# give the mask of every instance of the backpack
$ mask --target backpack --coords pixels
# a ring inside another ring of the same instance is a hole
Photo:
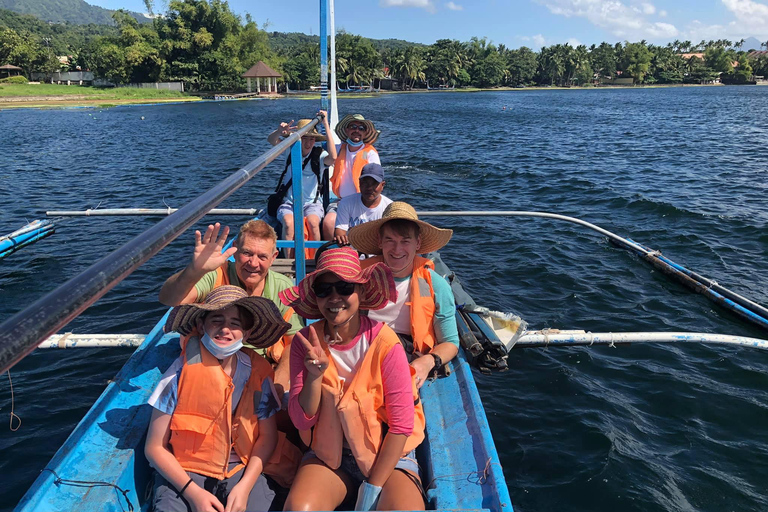
[[[286,161],[285,167],[279,179],[274,192],[267,198],[267,213],[273,217],[277,217],[277,210],[283,202],[284,197],[292,185],[292,177],[287,183],[283,183],[284,178],[291,165],[291,156],[289,155]],[[302,163],[302,170],[309,161],[313,172],[317,178],[318,182],[318,189],[315,198],[313,202],[317,202],[323,190],[323,175],[321,175],[321,167],[320,156],[323,150],[320,146],[315,146]]]

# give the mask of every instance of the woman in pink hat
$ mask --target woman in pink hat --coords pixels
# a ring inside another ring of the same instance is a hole
[[[349,508],[355,496],[354,510],[424,510],[423,493],[414,451],[424,438],[424,417],[418,394],[404,350],[392,328],[361,315],[361,310],[375,310],[396,299],[395,285],[390,269],[381,263],[362,270],[357,252],[350,248],[326,250],[319,258],[316,271],[308,275],[296,286],[280,293],[281,300],[303,318],[320,320],[298,332],[291,348],[291,383],[289,413],[304,442],[310,449],[304,457],[285,504],[285,510],[333,510],[343,503]]]

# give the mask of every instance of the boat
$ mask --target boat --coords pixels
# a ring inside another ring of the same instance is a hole
[[[17,506],[16,511],[100,510],[105,511],[149,510],[152,471],[142,451],[151,414],[147,400],[165,370],[180,354],[178,333],[163,333],[167,313],[158,322],[45,468]],[[417,451],[430,510],[487,510],[497,512],[513,510],[499,459],[466,353],[462,351],[450,364],[450,376],[426,383],[421,392],[426,420],[426,438]],[[451,275],[437,253],[433,255],[440,272]],[[459,282],[454,280],[454,289],[463,291]],[[282,268],[291,268],[283,262]]]
[[[144,454],[144,446],[151,413],[147,400],[164,372],[180,354],[179,334],[162,332],[169,312],[165,313],[136,350],[43,470],[16,507],[19,512],[40,512],[68,510],[133,511],[150,509],[152,470]],[[512,503],[484,409],[472,374],[471,361],[480,361],[477,338],[467,331],[464,338],[473,350],[458,355],[449,365],[450,375],[425,384],[420,390],[426,421],[425,441],[416,449],[429,510],[512,512]],[[164,219],[0,326],[0,344],[6,351],[0,350],[0,373],[10,367],[58,330],[253,177],[259,171],[286,151],[291,150],[294,174],[301,174],[301,136],[314,128],[321,119],[317,117],[273,148],[177,211],[167,211]],[[314,265],[305,259],[305,248],[317,248],[324,243],[303,240],[303,214],[298,210],[294,213],[296,242],[279,242],[277,247],[294,246],[296,259],[283,261],[272,269],[293,275],[298,282]],[[30,329],[27,320],[42,309],[45,317]],[[293,180],[293,197],[302,197],[302,180]],[[462,287],[440,261],[441,272],[452,279],[455,291]],[[76,342],[67,345],[66,334],[58,339],[56,346],[77,346]],[[327,84],[323,83],[323,107],[327,108]],[[321,22],[321,45],[327,40]],[[321,1],[321,21],[326,14]]]
[[[426,437],[416,454],[424,472],[423,479],[430,510],[512,512],[513,508],[499,459],[471,369],[487,372],[506,370],[507,351],[522,346],[614,344],[630,339],[617,334],[604,335],[579,331],[528,331],[525,322],[516,317],[490,312],[474,301],[438,254],[431,254],[437,272],[449,281],[459,308],[456,313],[462,347],[456,359],[448,364],[452,374],[424,385],[421,392],[426,420]],[[35,481],[14,510],[39,512],[69,510],[130,511],[149,510],[151,470],[142,450],[152,408],[145,403],[163,373],[180,352],[178,334],[162,332],[168,312],[141,341],[139,346]],[[0,326],[0,372],[5,370],[63,326],[248,181],[255,174],[286,151],[300,151],[299,137],[316,126],[317,119],[185,206],[167,215],[163,220]],[[284,270],[299,279],[313,264],[304,260],[304,247],[318,247],[302,238],[303,224],[297,222],[296,260],[280,262]],[[673,333],[652,341],[726,342],[768,348],[764,340],[712,338],[684,333]],[[31,330],[24,321],[43,312],[45,317]],[[301,198],[301,180],[295,180],[293,194]],[[643,341],[652,337],[647,333],[634,333]],[[501,214],[532,214],[532,212],[495,212]],[[442,212],[420,212],[424,217]],[[637,252],[637,243],[627,246]],[[327,39],[321,30],[321,44]],[[466,216],[473,212],[452,212]],[[291,161],[302,162],[297,154]],[[59,347],[67,342],[59,337]]]

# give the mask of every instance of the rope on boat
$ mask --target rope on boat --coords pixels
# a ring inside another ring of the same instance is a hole
[[[9,382],[11,398],[11,409],[10,414],[9,429],[13,432],[19,430],[22,422],[20,417],[14,413],[15,403],[13,387],[10,370],[7,373]],[[14,428],[14,417],[18,422],[16,428]]]
[[[492,458],[489,457],[486,462],[484,468],[476,471],[455,473],[451,474],[436,476],[433,477],[425,488],[426,489],[433,489],[436,481],[442,479],[446,479],[454,477],[464,477],[472,483],[479,485],[485,484],[490,474],[491,466],[495,465],[501,468],[501,464],[492,461]],[[473,476],[477,478],[474,481],[469,479]]]
[[[41,471],[49,471],[55,476],[54,483],[56,485],[68,485],[76,487],[84,487],[88,488],[99,487],[112,487],[122,494],[128,506],[129,512],[133,512],[135,509],[128,495],[129,490],[123,489],[113,483],[101,481],[83,481],[67,479],[64,479],[59,476],[57,472],[49,468],[45,468]]]

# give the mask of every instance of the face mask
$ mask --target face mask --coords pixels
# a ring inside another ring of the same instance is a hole
[[[243,347],[242,338],[241,338],[227,346],[220,346],[206,333],[201,337],[201,342],[210,353],[219,360],[222,360],[234,354]]]
[[[349,138],[347,138],[346,141],[347,145],[354,148],[358,148],[364,145],[364,141],[362,140],[361,140],[358,142],[354,142]]]

